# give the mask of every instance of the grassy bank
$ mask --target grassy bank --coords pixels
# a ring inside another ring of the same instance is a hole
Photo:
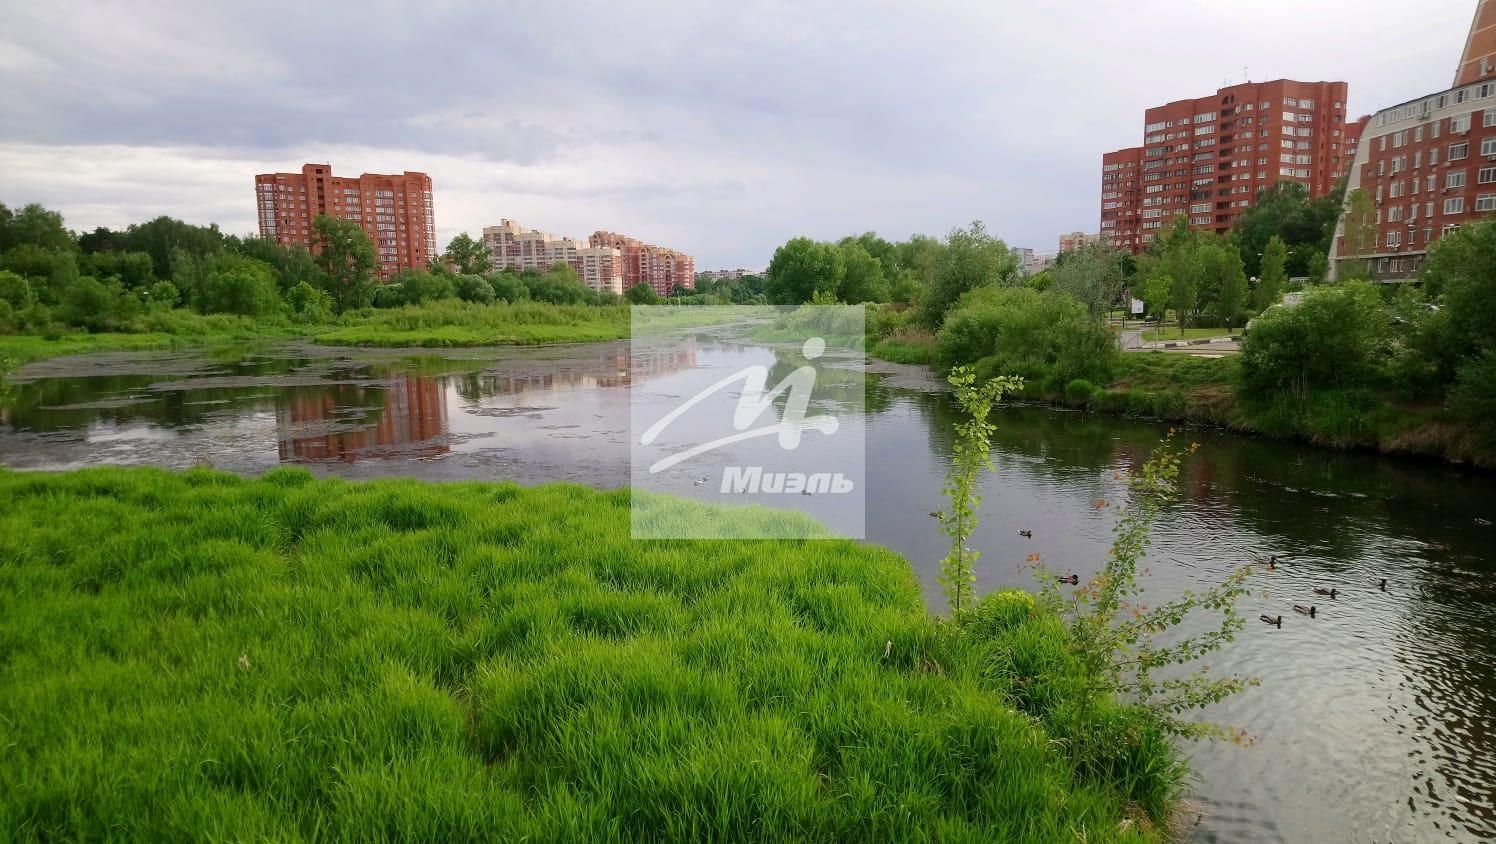
[[[1235,354],[1212,358],[1158,351],[1125,353],[1118,358],[1115,375],[1104,384],[1073,382],[1047,390],[1032,382],[1019,397],[1030,400],[1111,413],[1211,425],[1249,434],[1305,441],[1319,446],[1428,457],[1496,469],[1496,454],[1481,446],[1476,431],[1440,406],[1408,401],[1389,390],[1351,389],[1314,391],[1303,401],[1251,402],[1239,395],[1240,361]],[[933,363],[936,354],[933,339],[913,345],[884,340],[872,345],[872,355],[899,363]]]
[[[44,358],[91,352],[170,348],[195,345],[240,342],[256,339],[302,337],[327,345],[415,347],[444,347],[609,341],[629,336],[629,312],[627,306],[554,305],[540,303],[480,304],[448,300],[387,310],[367,309],[342,315],[329,324],[304,324],[281,320],[261,320],[225,315],[204,316],[176,310],[141,322],[141,333],[52,332],[46,335],[0,335],[0,355],[18,365]]]
[[[1079,696],[1079,669],[1056,619],[1037,612],[1024,593],[1000,593],[957,624],[927,616],[907,562],[889,552],[841,541],[630,542],[628,494],[564,485],[345,483],[283,468],[255,481],[209,471],[100,468],[58,475],[0,472],[0,826],[19,838],[236,839],[846,840],[1157,840],[1182,775],[1175,752],[1132,710]]]

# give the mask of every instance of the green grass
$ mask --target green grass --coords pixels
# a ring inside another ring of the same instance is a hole
[[[11,839],[630,840],[1159,840],[1183,775],[1177,752],[1136,711],[1086,696],[1062,626],[1023,593],[998,593],[955,624],[926,614],[908,563],[890,552],[843,541],[630,541],[628,494],[573,486],[317,480],[301,469],[278,469],[255,481],[215,472],[104,468],[61,474],[0,472],[0,826]]]
[[[627,306],[556,305],[529,303],[481,305],[448,300],[391,310],[368,310],[342,317],[343,327],[314,334],[315,342],[334,345],[411,346],[435,347],[590,342],[622,339],[629,336],[629,311]]]

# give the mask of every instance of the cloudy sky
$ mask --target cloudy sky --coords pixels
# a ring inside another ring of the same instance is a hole
[[[1449,86],[1476,0],[1050,0],[1046,2],[562,2],[173,2],[0,0],[0,201],[12,206],[35,201],[63,211],[71,228],[117,227],[164,213],[238,234],[254,231],[253,175],[319,160],[346,174],[422,169],[434,178],[439,242],[506,218],[575,237],[605,227],[692,252],[699,268],[764,267],[775,246],[796,234],[828,239],[869,228],[896,239],[981,219],[1011,244],[1051,251],[1060,232],[1097,227],[1100,154],[1141,141],[1143,108],[1248,79],[1347,80],[1356,114]]]

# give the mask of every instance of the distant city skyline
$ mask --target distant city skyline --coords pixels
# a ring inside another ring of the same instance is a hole
[[[1152,2],[1122,10],[1064,1],[1038,9],[890,4],[855,9],[746,3],[684,13],[672,4],[640,4],[628,12],[630,26],[652,33],[649,51],[620,48],[614,21],[568,3],[548,4],[524,16],[486,5],[392,6],[374,20],[342,4],[260,4],[238,10],[173,3],[21,4],[10,0],[0,44],[0,203],[39,202],[62,212],[71,228],[120,227],[164,214],[242,235],[257,232],[256,207],[245,185],[255,173],[290,171],[307,161],[331,161],[353,172],[423,171],[441,196],[435,223],[438,250],[459,231],[475,235],[503,213],[548,231],[619,230],[691,253],[701,267],[760,267],[791,236],[831,239],[871,229],[894,241],[916,233],[939,236],[976,218],[1013,246],[1046,250],[1066,231],[1096,232],[1096,169],[1101,153],[1137,144],[1143,109],[1249,79],[1345,79],[1352,118],[1450,85],[1475,0],[1428,0],[1414,8],[1387,0]],[[1170,38],[1167,53],[1143,49],[1149,37]]]

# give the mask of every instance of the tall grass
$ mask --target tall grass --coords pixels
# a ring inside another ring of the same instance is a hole
[[[1158,840],[1182,775],[1175,750],[1129,708],[1090,698],[1062,624],[1022,593],[1000,593],[950,623],[926,615],[909,565],[891,552],[840,541],[630,541],[629,494],[564,485],[349,483],[282,468],[253,481],[211,471],[101,468],[57,475],[0,472],[0,824],[15,839],[672,840]]]
[[[315,334],[317,342],[344,345],[403,346],[433,347],[604,341],[629,337],[629,308],[624,305],[558,305],[530,302],[482,305],[454,300],[443,300],[391,310],[366,310],[340,317],[344,327]]]

